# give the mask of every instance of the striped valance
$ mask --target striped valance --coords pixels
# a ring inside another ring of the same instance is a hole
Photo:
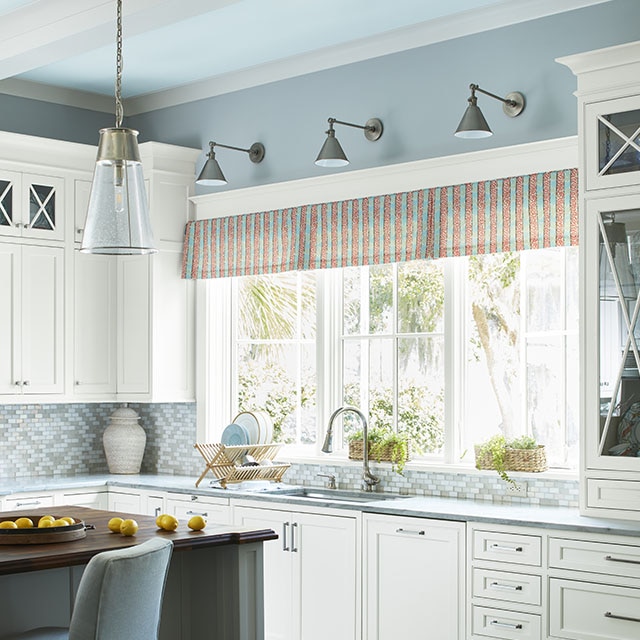
[[[256,213],[189,222],[186,231],[183,261],[183,278],[198,279],[377,264],[578,244],[578,169],[558,171],[318,204],[314,204]]]

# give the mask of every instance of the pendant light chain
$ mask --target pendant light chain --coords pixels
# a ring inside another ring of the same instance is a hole
[[[123,61],[122,52],[122,0],[117,0],[117,41],[116,64],[115,98],[116,116],[116,128],[120,128],[123,120],[123,108],[121,96],[121,88]]]

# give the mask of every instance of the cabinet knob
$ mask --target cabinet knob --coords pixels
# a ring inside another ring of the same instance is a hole
[[[15,381],[15,386],[21,386],[22,384],[22,382],[18,380],[19,381]]]
[[[80,386],[81,384],[82,383],[78,380],[76,380],[75,383],[76,386]]]
[[[75,233],[79,235],[83,233],[83,228],[77,228]]]
[[[29,386],[30,385],[30,381],[28,380],[24,380],[22,384],[25,386]]]

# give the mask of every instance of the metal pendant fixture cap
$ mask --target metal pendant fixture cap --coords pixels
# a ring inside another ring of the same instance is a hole
[[[98,147],[97,158],[97,162],[105,161],[141,162],[137,138],[139,132],[132,129],[120,127],[101,128]]]

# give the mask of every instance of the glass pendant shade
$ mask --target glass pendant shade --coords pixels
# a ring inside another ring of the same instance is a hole
[[[221,186],[227,184],[227,181],[215,157],[215,153],[212,151],[208,154],[208,158],[203,167],[195,183],[197,184],[208,186]]]
[[[475,97],[473,103],[470,99],[470,103],[466,110],[454,135],[457,137],[467,139],[477,139],[491,136],[492,132],[480,109],[475,102]]]
[[[137,141],[138,132],[130,129],[117,127],[101,129],[96,163],[82,243],[80,251],[86,253],[117,255],[136,255],[157,253],[150,223],[146,191]]]
[[[315,164],[318,166],[331,168],[332,167],[340,167],[348,165],[349,161],[346,156],[339,142],[335,137],[335,131],[331,128],[327,133],[327,137],[316,159]]]

